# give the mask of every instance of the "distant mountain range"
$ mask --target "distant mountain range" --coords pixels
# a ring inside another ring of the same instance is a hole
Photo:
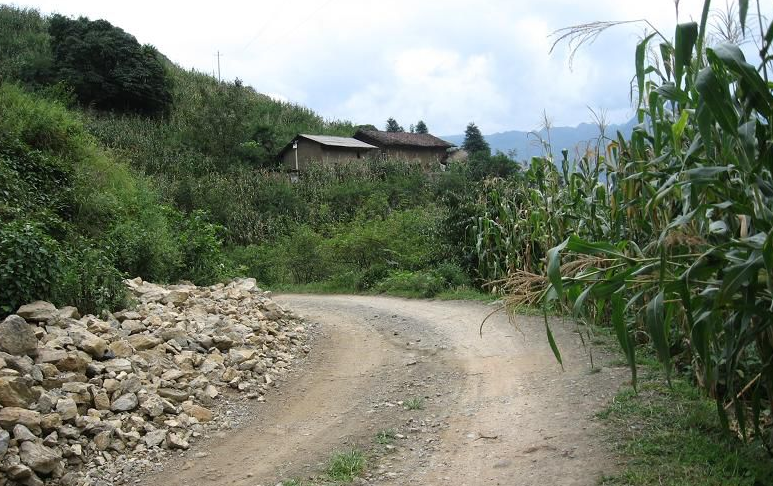
[[[484,136],[494,153],[498,150],[507,153],[515,149],[517,160],[529,160],[534,156],[542,155],[542,149],[537,138],[532,132],[520,131],[505,131]],[[554,156],[558,157],[562,149],[567,148],[571,154],[578,145],[582,147],[586,142],[595,140],[599,134],[599,129],[595,124],[583,123],[575,127],[553,127],[550,131],[550,139]],[[618,130],[628,137],[631,133],[638,120],[634,118],[624,124],[616,125],[609,125],[605,132],[608,138],[615,138]],[[450,135],[439,137],[461,147],[464,140],[464,135]],[[535,133],[545,140],[548,136],[544,129]]]

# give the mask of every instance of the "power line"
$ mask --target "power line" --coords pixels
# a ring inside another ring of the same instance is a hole
[[[266,21],[260,28],[255,36],[252,37],[244,46],[241,51],[243,52],[245,50],[254,42],[264,34],[269,27],[271,25],[275,22],[276,18],[281,18],[281,16],[275,16],[274,18],[270,17]],[[292,0],[288,0],[285,6],[286,11],[286,7],[292,4]]]

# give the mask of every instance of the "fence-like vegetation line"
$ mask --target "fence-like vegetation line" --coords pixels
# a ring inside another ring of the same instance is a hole
[[[678,24],[673,42],[657,33],[646,36],[636,49],[639,124],[628,141],[619,135],[596,145],[569,171],[566,153],[558,171],[550,157],[532,161],[525,184],[505,185],[490,191],[487,210],[474,227],[481,273],[509,292],[511,305],[540,301],[546,305],[565,304],[581,325],[611,322],[636,380],[635,349],[642,341],[650,342],[668,374],[674,367],[693,372],[697,383],[716,399],[719,415],[745,435],[754,433],[771,451],[773,440],[770,427],[773,386],[773,96],[769,75],[773,23],[755,33],[762,61],[758,67],[748,63],[738,45],[724,41],[707,46],[705,29],[710,7],[706,1],[701,23]],[[746,29],[748,2],[741,2],[739,23]]]

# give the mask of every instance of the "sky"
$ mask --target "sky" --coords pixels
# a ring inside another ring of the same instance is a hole
[[[555,126],[572,126],[592,120],[590,110],[605,111],[608,122],[621,123],[631,118],[630,81],[634,74],[634,49],[644,30],[644,24],[621,25],[602,34],[594,43],[579,50],[570,66],[568,44],[559,44],[551,55],[552,33],[560,28],[592,21],[646,19],[667,37],[672,38],[676,19],[674,0],[555,0],[529,1],[393,0],[388,2],[367,0],[297,0],[190,2],[80,0],[13,2],[48,13],[104,19],[134,35],[142,44],[152,44],[181,67],[217,74],[217,55],[220,51],[220,74],[224,80],[238,79],[275,98],[305,105],[326,118],[382,126],[390,116],[406,127],[423,119],[433,134],[446,135],[462,133],[469,122],[475,122],[484,133],[537,129],[545,112]],[[678,21],[699,20],[703,0],[680,0]]]

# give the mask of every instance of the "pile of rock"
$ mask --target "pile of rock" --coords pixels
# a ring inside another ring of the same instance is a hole
[[[92,315],[81,316],[73,306],[59,309],[45,301],[23,306],[0,323],[0,486],[56,484],[69,485],[94,483],[94,469],[157,451],[187,449],[191,440],[218,425],[217,401],[227,389],[245,392],[245,396],[259,399],[277,376],[285,371],[296,353],[307,352],[305,330],[297,317],[273,302],[268,293],[260,290],[253,279],[239,279],[230,283],[201,288],[192,285],[160,286],[137,279],[126,282],[137,302],[136,307],[99,318]]]

